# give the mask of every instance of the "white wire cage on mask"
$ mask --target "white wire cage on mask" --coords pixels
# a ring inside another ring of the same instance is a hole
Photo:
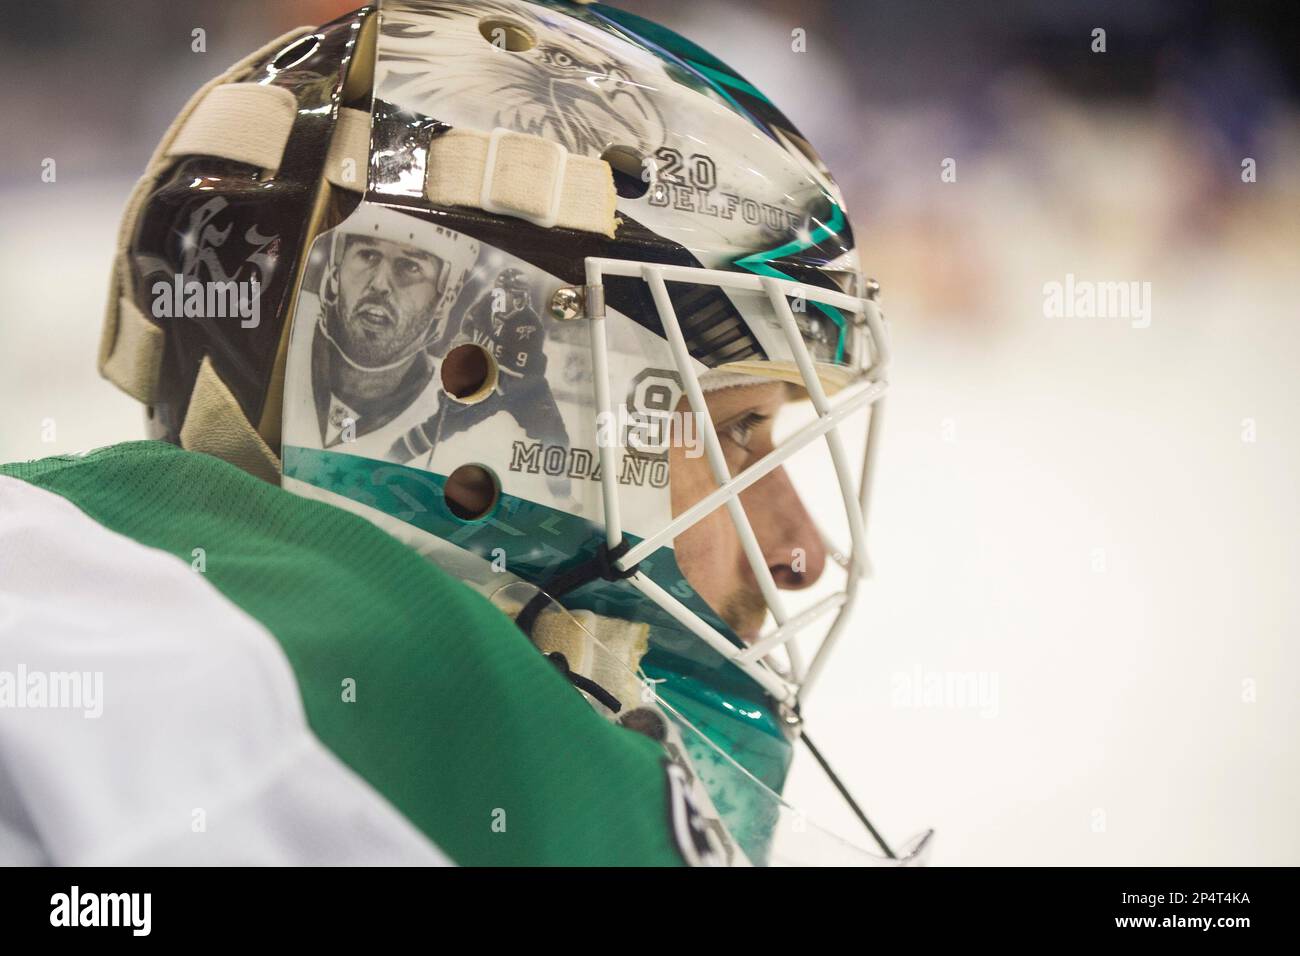
[[[883,397],[888,387],[889,350],[883,317],[875,300],[874,283],[867,296],[855,296],[786,279],[706,269],[589,256],[586,260],[585,312],[590,324],[596,412],[607,417],[613,416],[604,299],[605,277],[635,278],[647,283],[691,409],[707,410],[703,386],[667,287],[670,282],[706,285],[734,293],[759,294],[766,297],[793,362],[781,368],[781,378],[805,388],[815,416],[766,455],[732,475],[715,425],[707,413],[697,415],[704,455],[717,487],[622,553],[613,564],[621,572],[633,571],[625,580],[684,627],[746,673],[788,709],[806,696],[848,623],[861,584],[869,571],[865,540],[871,479],[879,434]],[[792,612],[772,573],[740,495],[801,451],[819,441],[825,444],[843,508],[849,546],[830,549],[844,572],[844,586]],[[747,647],[739,647],[646,574],[635,569],[637,564],[720,508],[727,511],[774,625]],[[832,307],[850,316],[853,332],[867,346],[853,349],[853,367],[835,366],[834,399],[828,394],[826,369],[814,360],[790,305],[789,299]],[[608,441],[600,444],[602,498],[607,548],[620,548],[624,541],[615,446]],[[817,650],[806,661],[795,639],[802,631],[834,614]],[[864,419],[866,424],[861,460],[854,466],[840,430]],[[776,370],[780,363],[747,363],[747,368],[762,375],[763,365]],[[783,648],[788,666],[779,667],[772,654]]]

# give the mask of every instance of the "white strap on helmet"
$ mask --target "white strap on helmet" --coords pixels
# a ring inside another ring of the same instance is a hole
[[[349,108],[340,108],[336,125],[324,169],[324,176],[333,186],[359,192],[366,188],[369,152],[370,114],[365,111]]]
[[[297,112],[297,100],[287,88],[246,82],[224,84],[213,89],[195,107],[166,148],[167,158],[188,155],[215,156],[260,167],[273,177],[278,170]]]
[[[470,129],[453,129],[432,140],[425,191],[431,203],[442,206],[467,206],[519,218],[547,228],[559,227],[599,233],[610,237],[614,236],[616,194],[610,165],[601,159],[572,154],[560,143],[498,127],[489,134]]]

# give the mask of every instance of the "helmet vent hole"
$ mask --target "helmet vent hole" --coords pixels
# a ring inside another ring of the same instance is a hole
[[[649,189],[648,164],[638,151],[629,146],[616,146],[608,147],[600,157],[611,167],[616,191],[619,197],[630,199],[641,198]]]
[[[490,16],[479,21],[479,32],[487,42],[500,49],[509,52],[524,52],[536,46],[537,40],[533,32],[525,25],[515,20]]]
[[[467,464],[458,467],[448,476],[444,488],[444,497],[449,510],[458,518],[468,521],[478,520],[489,514],[495,507],[500,495],[500,486],[495,474],[486,467],[476,464]]]
[[[321,37],[313,34],[301,38],[293,42],[278,54],[270,64],[270,71],[275,72],[280,72],[300,64],[315,52],[321,44]]]
[[[496,359],[481,345],[467,343],[458,346],[449,351],[442,363],[440,373],[442,386],[447,395],[464,404],[472,404],[487,398],[495,389],[498,376]]]

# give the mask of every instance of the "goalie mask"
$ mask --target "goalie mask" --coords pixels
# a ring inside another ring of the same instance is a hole
[[[154,435],[224,457],[295,492],[356,511],[408,542],[496,602],[607,716],[644,727],[646,707],[666,720],[676,749],[748,860],[763,862],[787,809],[779,798],[802,722],[801,704],[841,638],[864,575],[867,490],[889,357],[884,322],[860,267],[838,189],[808,144],[762,94],[702,49],[651,23],[605,6],[494,0],[386,0],[325,26],[280,38],[198,92],[163,140],[128,209],[100,359],[102,372],[148,405]],[[159,281],[253,286],[256,321],[202,314],[193,321],[158,323],[151,291]]]

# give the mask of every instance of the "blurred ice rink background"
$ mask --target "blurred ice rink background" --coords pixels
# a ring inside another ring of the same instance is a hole
[[[628,0],[625,7],[675,28],[738,68],[794,120],[827,161],[845,190],[867,271],[881,280],[897,358],[875,491],[871,551],[876,567],[852,630],[806,708],[810,731],[894,842],[936,826],[935,864],[1300,864],[1300,641],[1297,372],[1300,356],[1300,131],[1296,59],[1300,35],[1287,3],[882,3]],[[143,436],[140,408],[97,377],[94,365],[109,263],[122,202],[161,133],[194,88],[267,39],[295,25],[322,22],[357,5],[348,1],[2,0],[0,77],[9,91],[0,118],[0,461],[37,458]],[[1150,326],[1122,318],[1046,318],[1044,283],[1080,280],[1151,283]],[[812,817],[864,844],[865,837],[810,761],[801,758],[788,795]],[[983,699],[904,694],[919,676],[921,686],[980,686]],[[194,27],[207,30],[207,53],[189,51]],[[1093,29],[1106,29],[1107,52],[1090,52]],[[41,182],[44,158],[57,160],[57,183]],[[941,162],[956,160],[956,182],[941,182]],[[1258,181],[1242,182],[1243,159],[1255,160]],[[806,30],[806,51],[792,50],[793,30]]]

